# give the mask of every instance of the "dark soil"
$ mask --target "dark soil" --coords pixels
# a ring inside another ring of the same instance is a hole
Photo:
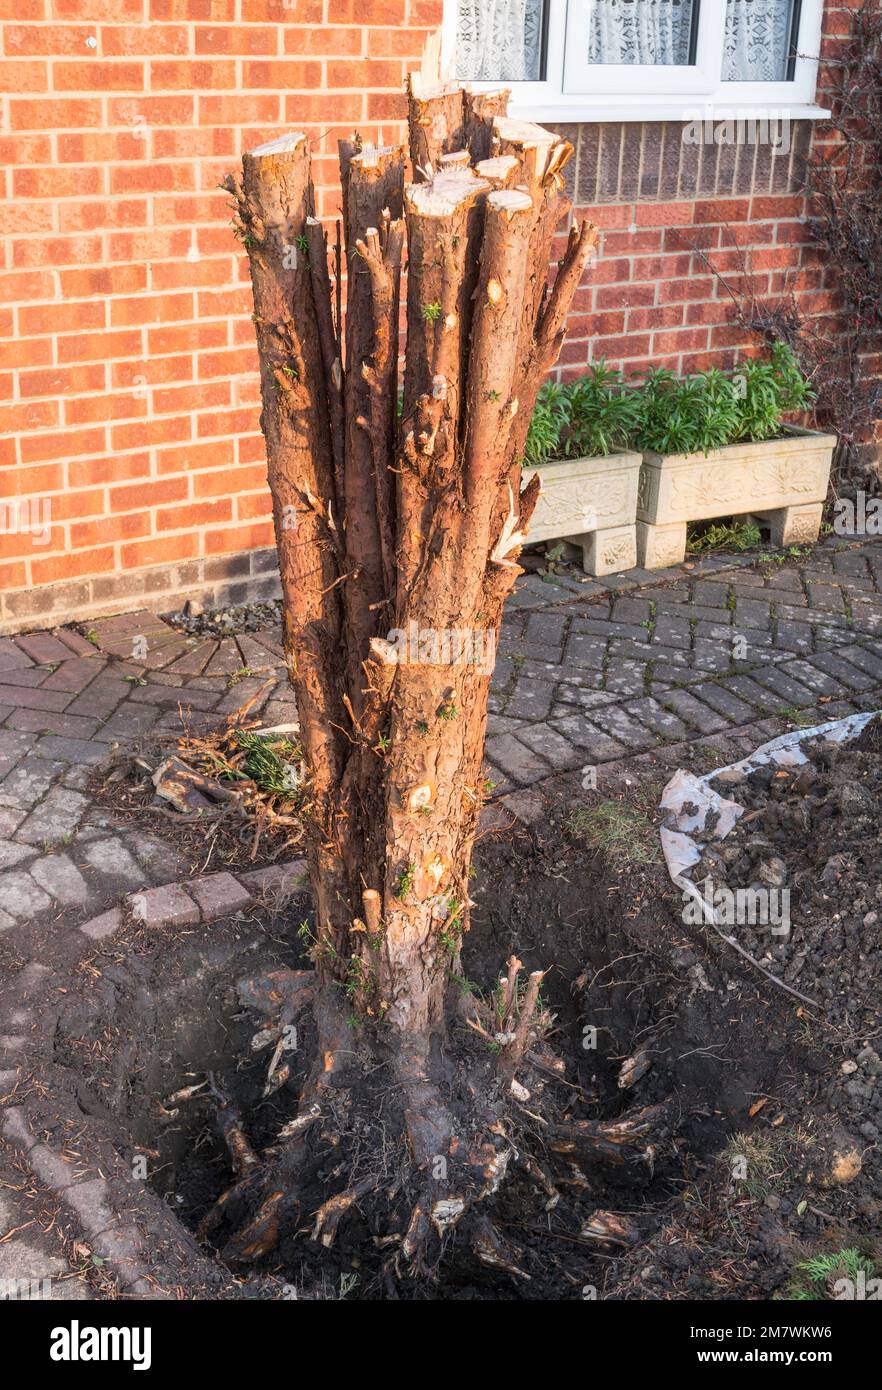
[[[882,1047],[882,752],[878,738],[881,720],[868,725],[858,740],[843,744],[814,739],[804,745],[809,762],[792,769],[763,767],[741,782],[718,786],[719,791],[748,809],[716,852],[706,850],[705,867],[732,887],[773,882],[790,893],[790,935],[773,937],[767,927],[735,926],[737,939],[770,970],[817,1001],[826,1025],[841,1039],[849,1054],[829,1090],[830,1103],[850,1114],[865,1139],[876,1144],[882,1129],[882,1061],[875,1047]]]
[[[856,1078],[867,1084],[866,1041],[779,993],[707,928],[683,925],[681,897],[655,865],[618,870],[567,830],[573,806],[587,799],[577,786],[561,778],[558,800],[540,827],[485,837],[478,848],[473,925],[462,950],[465,975],[478,989],[491,990],[508,955],[515,950],[529,969],[552,966],[543,990],[557,1020],[549,1043],[566,1062],[565,1077],[552,1083],[573,1119],[611,1119],[637,1107],[665,1103],[670,1119],[652,1168],[597,1169],[584,1184],[560,1182],[562,1200],[550,1211],[542,1194],[515,1171],[503,1183],[489,1212],[529,1280],[481,1267],[454,1235],[431,1282],[400,1281],[396,1295],[410,1299],[757,1298],[787,1294],[797,1264],[809,1253],[859,1246],[879,1261],[880,1191],[875,1138],[846,1088]],[[259,1152],[297,1110],[297,1093],[310,1052],[308,1026],[290,1056],[291,1080],[266,1101],[261,1096],[269,1056],[250,1047],[261,1021],[236,996],[236,980],[279,965],[303,965],[295,910],[271,922],[248,919],[139,945],[134,965],[83,986],[88,996],[104,990],[97,1017],[72,999],[57,1034],[57,1061],[73,1066],[116,1117],[132,1153],[151,1153],[150,1182],[191,1230],[233,1179],[227,1154],[215,1131],[211,1104],[184,1101],[172,1117],[161,1114],[160,1100],[212,1071],[218,1084],[241,1110],[250,1139]],[[356,1207],[329,1251],[310,1239],[310,1211],[253,1273],[250,1296],[377,1299],[391,1293],[381,1274],[382,1254]],[[641,1242],[629,1251],[587,1242],[580,1233],[596,1209],[613,1211],[637,1224]],[[394,1117],[395,1096],[378,1084],[372,1126]],[[646,1070],[631,1088],[617,1084],[623,1061],[639,1053]],[[858,1154],[859,1173],[838,1160],[850,1149]],[[541,1126],[536,1124],[535,1150],[543,1155]],[[627,793],[646,805],[646,787]]]

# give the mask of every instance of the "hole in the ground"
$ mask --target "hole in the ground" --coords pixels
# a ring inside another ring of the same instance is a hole
[[[652,877],[622,879],[559,838],[550,854],[529,834],[484,844],[472,893],[478,904],[462,957],[466,976],[483,990],[491,990],[507,957],[515,950],[529,969],[552,966],[544,987],[556,1018],[554,1044],[566,1062],[575,1113],[587,1119],[614,1119],[629,1107],[665,1103],[671,1108],[674,1139],[658,1155],[653,1172],[598,1169],[584,1189],[568,1188],[552,1222],[538,1193],[517,1176],[506,1181],[494,1200],[493,1221],[521,1249],[530,1284],[517,1285],[507,1274],[480,1267],[452,1241],[431,1297],[543,1298],[599,1281],[609,1253],[586,1247],[578,1238],[580,1223],[599,1207],[635,1216],[645,1234],[660,1225],[666,1207],[722,1146],[747,1100],[770,1080],[778,1063],[773,1047],[755,1047],[759,1009],[742,999],[734,1017],[721,1020],[718,994],[709,990],[699,948],[688,941]],[[291,1082],[264,1099],[268,1052],[251,1049],[260,1022],[236,999],[236,981],[264,970],[303,964],[294,910],[272,923],[224,923],[143,949],[104,973],[104,988],[90,1006],[72,1004],[57,1033],[56,1060],[73,1068],[117,1121],[126,1157],[148,1154],[150,1185],[191,1232],[233,1180],[227,1149],[217,1136],[210,1104],[185,1100],[164,1114],[161,1101],[210,1073],[242,1112],[253,1148],[261,1151],[297,1111],[298,1086],[310,1040],[290,1054]],[[358,1285],[357,1297],[383,1297],[378,1246],[355,1210],[330,1251],[309,1239],[310,1211],[254,1273],[285,1281],[299,1296],[336,1297]],[[642,1050],[650,1066],[633,1088],[617,1085],[622,1063]],[[99,1049],[83,1040],[101,1037]]]

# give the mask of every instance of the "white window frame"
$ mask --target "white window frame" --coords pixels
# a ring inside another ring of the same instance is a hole
[[[701,0],[695,65],[591,65],[581,59],[575,42],[567,36],[587,32],[588,11],[594,0],[547,0],[546,77],[538,82],[473,82],[475,89],[494,89],[503,84],[512,88],[511,114],[525,119],[575,122],[640,121],[695,119],[761,109],[792,118],[826,118],[831,113],[814,104],[824,0],[801,0],[800,27],[792,81],[763,83],[721,81],[726,0]],[[446,77],[454,73],[457,0],[445,0],[442,34],[442,71]]]

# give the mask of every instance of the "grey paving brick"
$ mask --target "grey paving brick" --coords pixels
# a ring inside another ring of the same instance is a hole
[[[768,629],[770,622],[771,600],[762,601],[738,598],[733,618],[733,624],[738,628],[755,628]]]
[[[852,664],[857,666],[869,675],[873,677],[875,682],[882,682],[882,655],[878,655],[864,647],[856,645],[839,649],[840,654]]]
[[[725,625],[731,622],[731,612],[724,603],[716,606],[694,603],[689,605],[688,613],[691,620],[700,620]]]
[[[837,653],[832,652],[816,653],[811,659],[812,666],[826,672],[845,690],[863,691],[871,688],[877,683],[869,674],[854,666]]]
[[[703,671],[724,672],[729,671],[731,663],[733,637],[731,631],[727,640],[719,641],[703,638],[696,638],[693,647],[693,666]]]
[[[91,868],[104,877],[113,881],[115,885],[124,886],[128,888],[138,888],[144,886],[144,871],[124,844],[117,838],[104,838],[91,843],[83,849],[83,858]]]
[[[488,715],[487,732],[489,736],[514,732],[523,726],[524,721],[492,713]]]
[[[662,702],[676,713],[688,725],[704,734],[714,733],[729,727],[729,721],[698,699],[691,693],[684,690],[672,690],[661,696]]]
[[[568,653],[571,648],[576,637],[587,636],[599,637],[605,640],[611,637],[621,637],[643,642],[646,638],[646,629],[634,624],[617,623],[609,620],[584,618],[574,621],[573,627],[568,646]]]
[[[0,805],[30,809],[49,789],[57,777],[64,769],[65,764],[52,762],[44,758],[28,754],[0,781]]]
[[[123,700],[128,699],[134,688],[132,684],[123,680],[108,676],[100,676],[67,706],[67,713],[95,718],[99,720],[107,719]]]
[[[569,621],[569,615],[555,612],[538,612],[530,615],[527,621],[524,637],[528,642],[560,647],[563,641]]]
[[[113,741],[123,742],[136,740],[150,729],[159,717],[159,711],[157,706],[125,703],[120,705],[98,729],[94,736],[94,741],[106,743]],[[273,724],[282,720],[271,720]]]
[[[829,610],[835,612],[843,612],[843,602],[842,593],[839,587],[835,585],[810,582],[807,586],[810,606],[814,609]]]
[[[129,698],[134,703],[143,703],[159,705],[188,706],[198,710],[210,711],[217,705],[218,697],[214,691],[207,691],[196,687],[191,683],[184,687],[177,684],[167,686],[162,684],[152,683],[145,686],[132,686]]]
[[[722,642],[726,643],[727,647],[731,644],[732,634],[732,627],[728,624],[724,625],[718,622],[710,622],[703,620],[696,621],[692,630],[694,637],[708,639],[718,644]]]
[[[635,696],[645,693],[647,667],[645,663],[626,660],[611,661],[606,673],[605,690],[620,697]]]
[[[550,764],[541,758],[513,735],[503,735],[486,740],[486,754],[491,763],[500,768],[517,785],[528,785],[548,775],[550,771]]]
[[[826,695],[835,696],[840,694],[840,687],[837,682],[824,671],[814,664],[814,658],[809,659],[790,661],[783,664],[782,668],[786,674],[790,674],[807,686],[818,695]]]
[[[54,735],[48,735],[38,740],[34,748],[34,755],[42,757],[84,766],[90,766],[98,763],[107,757],[107,747],[104,743],[69,737],[58,737]]]
[[[679,718],[669,710],[665,709],[654,697],[643,697],[645,698],[627,702],[623,708],[661,738],[672,741],[687,738],[689,731]]]
[[[641,751],[656,745],[661,741],[661,736],[648,729],[632,714],[628,712],[627,707],[613,705],[592,710],[592,721],[599,728],[629,749]]]
[[[554,722],[553,727],[576,746],[584,751],[586,762],[597,763],[617,760],[627,755],[624,745],[602,731],[592,724],[582,715],[569,715]]]
[[[767,712],[779,707],[781,701],[779,697],[750,676],[742,674],[729,676],[726,680],[726,687],[757,710],[761,712]],[[758,669],[757,676],[765,674],[775,668],[768,667]]]
[[[557,697],[552,710],[556,710],[558,705],[576,705],[583,709],[589,709],[598,705],[606,705],[615,702],[618,697],[612,692],[608,692],[598,688],[567,683],[563,683],[557,687]],[[565,713],[572,712],[565,709]]]
[[[879,599],[863,600],[855,598],[851,604],[851,608],[854,628],[869,632],[877,632],[882,626],[882,603]]]
[[[653,606],[651,598],[641,598],[630,596],[615,599],[612,610],[612,617],[615,622],[630,624],[641,626],[649,624],[652,614]]]
[[[63,853],[41,857],[30,866],[31,877],[58,902],[67,906],[78,906],[87,902],[90,896],[90,891],[84,879],[69,857]]]
[[[24,860],[33,856],[34,851],[31,847],[19,844],[10,840],[0,839],[0,870],[10,869]]]
[[[517,735],[519,741],[525,744],[531,751],[540,755],[556,770],[568,769],[578,765],[584,761],[584,752],[575,747],[563,735],[546,723],[522,728]]]
[[[551,645],[521,640],[511,647],[511,655],[515,662],[520,658],[526,658],[555,665],[560,662],[562,651],[562,644]]]
[[[686,618],[665,615],[657,617],[652,638],[653,643],[669,647],[688,650],[691,646],[692,634],[691,626]]]
[[[121,909],[115,907],[91,919],[80,926],[79,930],[91,940],[100,941],[112,936],[122,926],[123,916]]]
[[[692,688],[692,693],[710,707],[736,724],[744,724],[749,722],[756,716],[753,708],[730,691],[726,685],[709,682],[704,682]]]
[[[606,652],[608,634],[604,625],[597,623],[597,627],[602,629],[601,635],[591,635],[581,632],[576,632],[571,635],[567,644],[565,660],[567,665],[585,666],[601,670]]]
[[[51,906],[51,898],[35,882],[28,873],[21,870],[13,870],[8,872],[0,873],[0,909],[16,920],[28,920],[33,916]]]
[[[780,704],[791,705],[801,708],[814,705],[817,695],[802,683],[776,665],[756,669],[751,676],[752,681],[777,698],[780,703],[774,708],[780,708]],[[767,703],[765,708],[772,707]]]
[[[505,707],[505,715],[510,718],[535,722],[546,718],[551,708],[554,698],[555,684],[522,678],[515,681],[514,686]]]
[[[88,808],[89,803],[86,797],[75,791],[66,788],[54,787],[48,793],[44,800],[27,818],[16,833],[16,839],[28,844],[58,844],[74,831]]]
[[[695,604],[725,607],[728,599],[729,583],[720,581],[697,580],[693,586],[693,596]]]
[[[811,624],[788,621],[778,621],[775,638],[777,647],[797,653],[812,652],[814,644],[813,637],[815,631]]]
[[[0,837],[11,837],[24,819],[26,814],[25,810],[0,805]]]

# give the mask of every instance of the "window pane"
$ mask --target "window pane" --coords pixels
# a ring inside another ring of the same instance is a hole
[[[640,64],[658,66],[687,65],[691,62],[693,26],[698,14],[698,0],[593,0],[589,13],[589,63],[600,65]]]
[[[537,81],[542,79],[542,52],[544,0],[458,0],[456,48],[456,76],[463,80],[512,82],[519,81]]]
[[[756,82],[789,80],[790,46],[794,0],[727,0],[722,76],[724,81],[747,81]]]

